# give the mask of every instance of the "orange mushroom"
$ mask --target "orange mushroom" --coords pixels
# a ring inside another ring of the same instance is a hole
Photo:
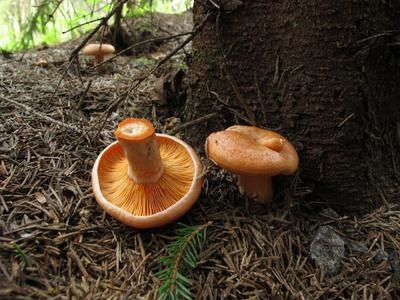
[[[87,44],[83,49],[83,53],[84,55],[93,56],[94,58],[94,66],[98,65],[99,64],[104,61],[104,57],[115,52],[115,48],[112,45],[108,44]]]
[[[238,185],[240,192],[245,193],[256,198],[256,200],[262,203],[271,202],[273,195],[273,191],[271,177],[279,174],[288,175],[292,174],[297,170],[299,161],[298,155],[294,147],[282,136],[275,132],[251,126],[236,125],[230,127],[223,131],[216,132],[209,135],[206,141],[205,148],[207,156],[211,160],[217,165],[233,173],[238,175]]]
[[[156,134],[153,124],[145,119],[130,118],[121,122],[114,133],[118,141],[113,143],[104,149],[96,160],[92,172],[92,184],[95,198],[100,206],[109,214],[123,223],[136,228],[151,228],[160,226],[174,221],[186,213],[198,199],[203,181],[201,163],[195,151],[186,143],[174,137],[163,134]]]

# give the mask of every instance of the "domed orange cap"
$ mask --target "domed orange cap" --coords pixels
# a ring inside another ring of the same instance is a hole
[[[236,125],[230,127],[223,131],[216,132],[209,135],[206,142],[205,149],[208,157],[217,165],[227,170],[236,174],[254,175],[261,174],[272,176],[280,174],[287,175],[291,175],[297,170],[299,162],[299,158],[295,149],[287,139],[275,132],[251,126]]]
[[[94,58],[94,64],[95,66],[103,62],[105,56],[111,54],[115,52],[115,48],[112,45],[108,44],[88,44],[83,50],[83,54],[91,56],[95,57]]]
[[[83,49],[83,54],[88,55],[106,55],[111,54],[115,52],[115,48],[110,44],[87,44]]]

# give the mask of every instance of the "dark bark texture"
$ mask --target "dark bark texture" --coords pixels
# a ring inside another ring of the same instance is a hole
[[[298,187],[297,194],[307,194],[308,198],[344,211],[365,211],[382,203],[400,200],[400,44],[400,37],[400,0],[378,1],[326,1],[304,0],[257,1],[253,0],[231,1],[197,0],[194,7],[195,23],[200,23],[207,13],[212,12],[213,16],[199,36],[194,39],[190,78],[191,94],[187,101],[186,115],[189,121],[216,111],[219,116],[189,130],[200,144],[211,131],[223,129],[232,124],[256,124],[261,127],[275,129],[293,142],[299,152],[301,163],[298,178],[301,183]]]

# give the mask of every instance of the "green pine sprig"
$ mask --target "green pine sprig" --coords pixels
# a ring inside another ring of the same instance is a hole
[[[21,29],[23,34],[19,47],[23,48],[23,49],[27,48],[34,43],[34,37],[35,33],[40,33],[44,34],[48,28],[47,27],[47,23],[54,21],[55,12],[59,9],[61,5],[64,0],[41,0],[36,6],[36,10],[34,14],[30,16],[26,24],[20,24]]]
[[[205,224],[197,226],[189,226],[180,223],[181,228],[177,229],[177,235],[172,242],[166,246],[167,255],[159,258],[159,262],[163,265],[163,269],[156,273],[155,276],[160,280],[161,284],[157,291],[157,300],[164,300],[192,299],[192,295],[189,289],[193,282],[186,276],[187,270],[194,269],[197,265],[197,259],[199,254],[206,239],[206,228],[212,224],[212,221]]]

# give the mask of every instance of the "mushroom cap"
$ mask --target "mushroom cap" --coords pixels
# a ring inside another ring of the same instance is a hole
[[[111,54],[115,52],[115,48],[110,44],[87,44],[83,49],[83,54],[88,55],[106,55]]]
[[[207,156],[217,165],[235,174],[250,175],[265,174],[263,175],[274,176],[280,174],[287,175],[291,175],[297,170],[299,161],[298,155],[295,149],[287,139],[275,132],[251,126],[236,125],[230,127],[223,131],[216,132],[209,135],[206,141],[205,148]]]
[[[102,209],[119,221],[129,226],[140,229],[153,228],[161,226],[174,221],[185,214],[195,203],[199,197],[203,180],[202,165],[199,158],[194,150],[186,143],[174,137],[163,134],[156,134],[157,141],[160,145],[160,150],[167,142],[167,148],[173,145],[184,148],[190,158],[194,170],[189,185],[181,198],[168,207],[150,215],[141,215],[130,212],[111,202],[107,198],[111,194],[107,190],[110,186],[116,191],[111,191],[119,194],[126,192],[121,185],[121,181],[113,183],[110,185],[107,172],[112,172],[121,168],[125,168],[124,156],[121,145],[116,141],[104,149],[100,154],[96,160],[92,172],[92,185],[95,198]],[[125,189],[136,189],[141,190],[142,194],[138,196],[138,201],[148,201],[143,196],[148,189],[154,188],[158,191],[167,190],[172,193],[181,188],[177,182],[176,186],[174,180],[179,178],[180,174],[176,174],[172,176],[170,174],[163,178],[164,174],[160,179],[167,185],[159,189],[153,184],[146,187],[137,187],[141,184],[129,183],[131,186]],[[174,168],[173,163],[167,161],[177,155],[173,152],[161,151],[161,156],[164,162],[165,168],[165,173],[172,172],[179,170],[179,166]],[[154,195],[158,193],[153,193],[152,197],[149,201],[158,202]],[[123,179],[122,185],[131,179]],[[130,201],[135,201],[135,199],[128,199]],[[160,192],[158,196],[163,195]],[[122,202],[127,199],[121,199]],[[109,166],[105,168],[105,164]],[[183,168],[187,169],[187,166]]]

